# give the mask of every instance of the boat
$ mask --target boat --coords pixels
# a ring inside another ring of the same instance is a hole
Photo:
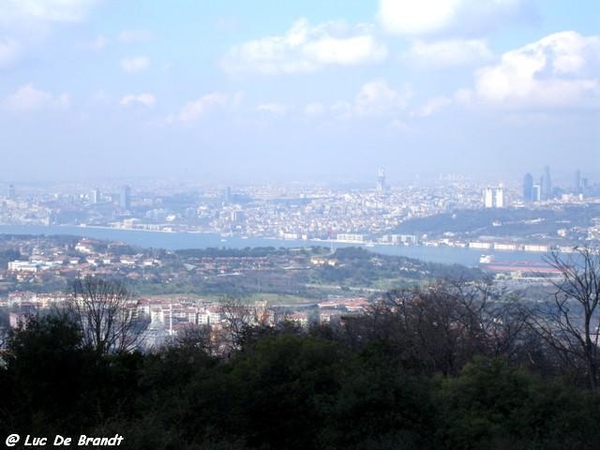
[[[491,255],[482,255],[479,261],[481,268],[487,271],[503,273],[511,273],[516,272],[532,274],[560,274],[559,270],[548,263],[544,261],[536,260],[518,260],[514,261],[508,260],[497,260]]]

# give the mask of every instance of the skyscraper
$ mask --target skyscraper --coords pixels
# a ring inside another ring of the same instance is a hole
[[[537,184],[533,186],[532,191],[532,199],[537,202],[541,201],[541,186],[538,184]]]
[[[504,193],[504,189],[501,183],[498,187],[486,187],[483,191],[483,202],[485,208],[505,208]]]
[[[528,173],[524,176],[523,185],[523,200],[526,202],[530,202],[534,200],[533,189],[533,179],[532,174]]]
[[[120,200],[119,204],[122,209],[126,210],[130,210],[131,208],[131,199],[130,188],[128,185],[124,185],[121,189],[120,196]]]
[[[377,172],[377,183],[376,188],[377,192],[384,192],[386,189],[386,182],[385,169],[381,168],[379,168]]]
[[[100,202],[100,195],[101,197],[100,190],[97,188],[96,188],[92,190],[90,199],[92,204],[96,204]]]
[[[8,187],[7,192],[7,198],[12,199],[13,199],[16,197],[16,193],[15,186],[12,184],[11,183]]]
[[[574,186],[573,193],[578,194],[582,193],[581,192],[581,174],[580,170],[576,170],[574,180]]]
[[[495,207],[498,208],[504,208],[504,191],[502,185],[498,186],[495,191],[495,196],[494,201],[495,199]]]
[[[232,190],[230,186],[227,186],[225,189],[223,197],[223,200],[224,204],[230,204],[232,200]]]
[[[493,199],[494,201],[493,193],[493,189],[490,187],[486,187],[488,188],[485,188],[483,193],[484,207],[487,208],[491,208],[494,206]]]
[[[544,174],[542,180],[541,186],[542,190],[542,197],[544,200],[552,198],[552,183],[550,173],[550,169],[548,165],[547,164],[544,168]]]

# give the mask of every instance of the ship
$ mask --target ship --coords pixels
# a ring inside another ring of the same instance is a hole
[[[480,268],[486,271],[501,273],[511,273],[518,272],[528,274],[536,274],[551,275],[560,273],[559,269],[558,269],[547,262],[539,260],[498,260],[492,255],[487,254],[481,256],[479,260]]]

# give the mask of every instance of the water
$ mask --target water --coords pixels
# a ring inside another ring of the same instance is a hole
[[[315,241],[299,241],[252,237],[247,238],[237,237],[225,237],[212,233],[172,233],[122,229],[66,226],[22,226],[0,225],[0,234],[21,235],[72,235],[112,241],[118,241],[145,248],[161,248],[171,250],[198,248],[234,248],[238,249],[250,247],[299,247],[322,246],[337,248],[353,246],[349,244]],[[477,266],[482,254],[482,250],[441,246],[402,246],[376,245],[367,247],[369,251],[390,255],[410,257],[426,261],[448,264],[462,264],[468,266]],[[543,254],[520,252],[495,252],[485,250],[486,254],[493,254],[497,260],[510,261],[532,260],[537,261],[542,259]]]

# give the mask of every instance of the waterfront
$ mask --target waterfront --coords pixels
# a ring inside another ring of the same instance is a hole
[[[289,240],[270,238],[227,236],[211,233],[175,233],[109,228],[62,226],[24,226],[0,225],[0,234],[11,235],[71,235],[111,241],[117,241],[145,248],[160,248],[170,250],[176,250],[194,248],[236,248],[259,247],[301,247],[322,246],[334,249],[344,247],[357,246],[353,244],[323,241]],[[472,267],[477,266],[482,254],[482,250],[447,246],[401,245],[375,245],[363,247],[372,252],[390,255],[405,256],[431,262],[449,264],[460,264]],[[486,254],[490,254],[502,261],[519,261],[523,260],[538,261],[543,258],[544,253],[498,251],[486,250]]]

